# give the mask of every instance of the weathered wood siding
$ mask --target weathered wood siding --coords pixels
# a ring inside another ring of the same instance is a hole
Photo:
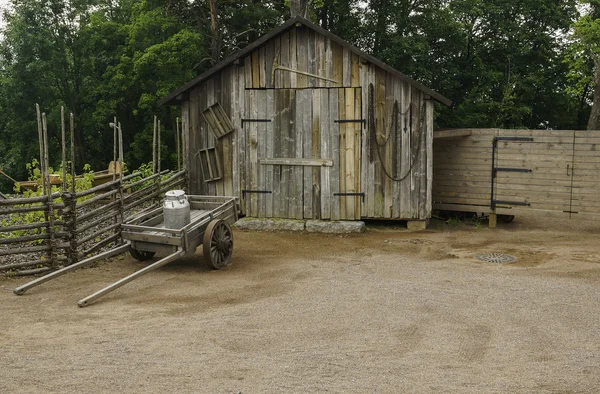
[[[258,194],[248,193],[241,205],[244,213],[252,216],[302,218],[341,219],[377,218],[426,219],[431,215],[431,171],[433,118],[433,104],[427,95],[396,76],[364,60],[347,48],[304,26],[288,30],[191,90],[183,101],[182,114],[189,144],[188,163],[191,193],[242,196],[242,190],[269,190],[273,193]],[[399,106],[398,134],[390,136],[371,159],[369,129],[360,123],[335,123],[336,120],[367,120],[369,108],[369,84],[374,86],[373,108],[377,133],[388,137],[392,124],[394,101]],[[201,114],[204,109],[218,101],[230,117],[236,130],[217,141]],[[223,179],[205,184],[202,178],[197,151],[214,146],[223,159]],[[259,158],[287,158],[331,159],[334,166],[260,165]],[[264,123],[242,123],[242,119],[270,119]],[[334,193],[365,193],[364,199],[359,196],[335,196]],[[324,77],[328,80],[285,70],[292,69]],[[386,176],[386,172],[403,180],[395,182]]]
[[[527,213],[566,217],[583,217],[600,213],[600,133],[587,131],[505,130],[493,129],[475,130],[469,136],[436,140],[434,146],[434,173],[433,204],[435,209],[482,212],[491,212],[492,146],[494,137],[529,137],[534,141],[499,141],[495,157],[495,166],[501,168],[517,168],[531,170],[531,172],[518,172],[498,171],[494,188],[494,198],[498,200],[531,204],[527,206],[499,204],[496,213],[513,215]]]

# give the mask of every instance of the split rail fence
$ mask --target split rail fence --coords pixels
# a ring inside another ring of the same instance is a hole
[[[577,218],[596,218],[600,213],[600,131],[549,130],[468,129],[464,130],[447,130],[434,133],[434,156],[433,209],[511,215],[530,214],[558,217]]]
[[[135,173],[102,185],[79,192],[56,192],[52,194],[37,197],[0,200],[0,217],[11,223],[22,223],[25,215],[36,213],[43,219],[39,222],[26,224],[13,224],[0,227],[0,270],[16,275],[36,274],[74,263],[99,252],[104,248],[122,243],[121,226],[131,216],[143,210],[157,207],[166,191],[176,188],[184,188],[186,183],[186,170],[173,173],[166,170],[142,179],[140,173]]]

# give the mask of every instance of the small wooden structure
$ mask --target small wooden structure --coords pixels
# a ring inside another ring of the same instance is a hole
[[[181,104],[184,139],[187,143],[190,194],[237,196],[241,199],[241,209],[247,216],[283,218],[349,220],[364,218],[384,218],[408,220],[426,220],[431,213],[433,118],[434,100],[449,105],[449,100],[305,19],[295,17],[162,99],[161,104]]]
[[[465,129],[434,132],[434,161],[433,209],[482,213],[490,214],[490,224],[495,220],[495,215],[517,215],[528,214],[568,218],[597,218],[600,213],[600,135],[597,131],[548,130]]]

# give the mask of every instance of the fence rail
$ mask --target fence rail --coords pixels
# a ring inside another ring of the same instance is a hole
[[[4,219],[10,225],[0,226],[0,271],[13,275],[28,275],[49,271],[63,265],[71,265],[82,259],[100,251],[107,246],[116,245],[122,242],[121,231],[124,219],[146,210],[157,208],[166,191],[176,187],[186,188],[186,170],[173,173],[166,170],[159,173],[143,178],[137,173],[76,193],[66,191],[32,198],[20,198],[0,200],[0,222]],[[20,215],[40,212],[42,217],[38,223],[19,223],[22,219]]]

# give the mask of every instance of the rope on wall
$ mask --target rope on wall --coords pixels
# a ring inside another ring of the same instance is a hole
[[[393,148],[396,146],[401,153],[402,147],[398,147],[397,140],[398,136],[399,114],[397,99],[394,103],[390,128],[386,136],[377,132],[377,128],[374,110],[375,105],[374,100],[374,85],[369,83],[368,125],[369,160],[372,164],[376,153],[383,171],[386,176],[393,181],[400,182],[407,178],[410,174],[415,164],[420,156],[425,110],[424,105],[420,113],[419,126],[415,133],[413,133],[412,106],[411,102],[406,110],[401,114],[404,118],[409,113],[409,122],[405,122],[404,132],[407,131],[407,123],[409,124],[410,134],[410,166],[404,175],[397,177],[397,173],[396,169],[400,170],[397,164],[397,155],[393,155],[392,160],[392,172],[385,167],[380,148],[385,146],[392,135]],[[416,133],[416,140],[412,138]]]

